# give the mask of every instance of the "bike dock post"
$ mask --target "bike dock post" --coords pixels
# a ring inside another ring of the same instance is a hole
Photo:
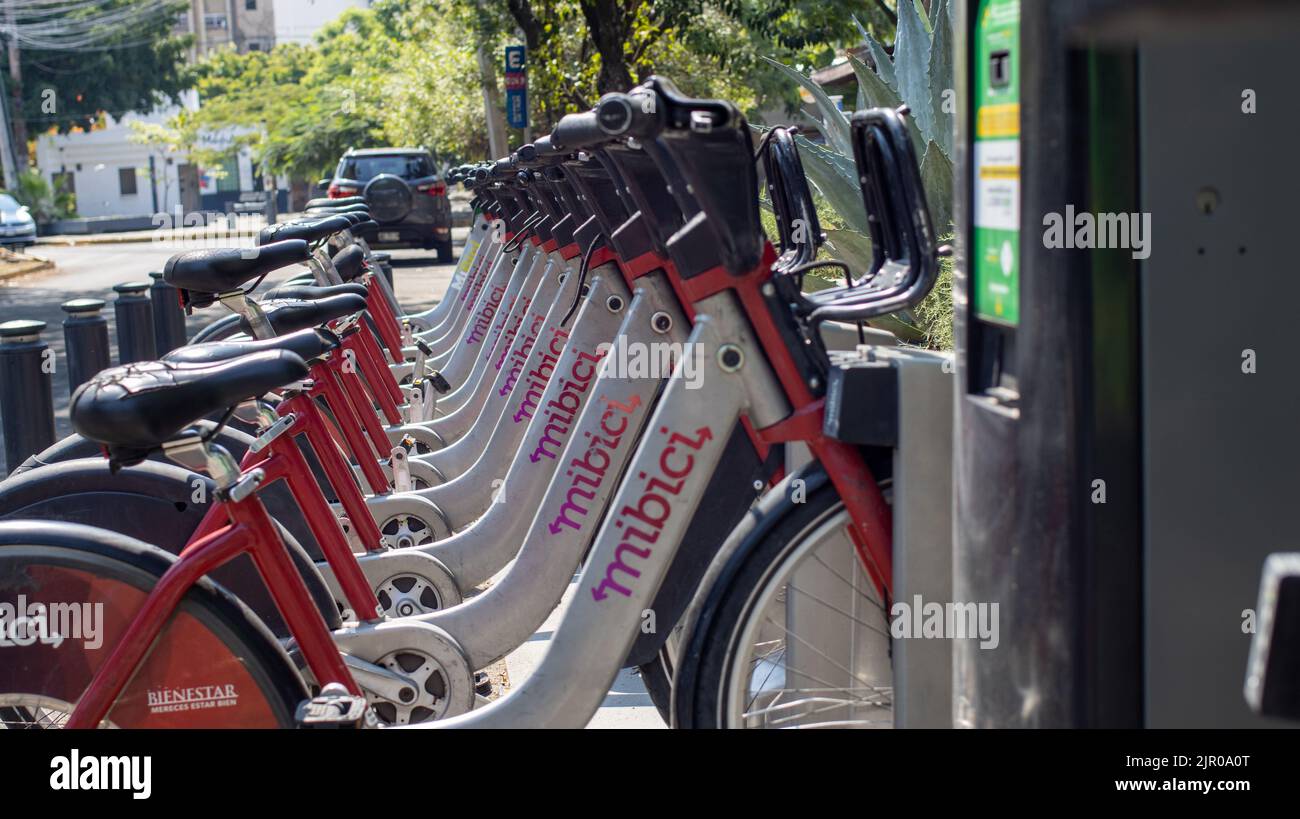
[[[152,305],[148,292],[151,286],[150,282],[137,281],[115,285],[113,289],[118,294],[115,303],[116,328],[119,365],[155,359],[157,355]]]
[[[156,354],[163,355],[187,343],[185,317],[179,302],[177,290],[163,279],[163,272],[155,271],[149,274],[153,281],[150,291]]]
[[[393,270],[391,262],[391,254],[381,251],[372,253],[372,258],[389,285],[390,290],[394,288],[393,274]]]
[[[823,431],[830,438],[858,445],[892,450],[893,600],[903,608],[888,613],[908,624],[920,620],[926,605],[952,601],[952,466],[953,360],[950,354],[897,346],[891,340],[883,344],[861,344],[849,350],[832,352]],[[920,630],[910,628],[893,645],[895,726],[919,728],[952,728],[952,635],[923,639]],[[811,575],[800,583],[805,594],[788,603],[790,617],[811,619],[818,616],[817,607],[845,591],[845,578],[856,578],[850,555],[847,562],[824,575]],[[851,651],[835,657],[831,646],[853,646],[852,622],[841,625],[849,631],[812,651],[804,646],[787,646],[787,654],[817,653],[827,665],[821,675],[852,667]],[[846,328],[823,328],[823,336],[857,337]]]
[[[47,323],[34,320],[14,320],[0,324],[0,395],[6,467],[9,472],[15,469],[29,456],[43,450],[55,441],[55,429],[52,393],[53,356],[46,343],[39,338]]]
[[[69,300],[61,305],[67,316],[62,323],[65,341],[65,357],[68,369],[69,393],[99,372],[111,365],[111,352],[106,319],[101,312],[106,303],[102,300],[90,298]]]

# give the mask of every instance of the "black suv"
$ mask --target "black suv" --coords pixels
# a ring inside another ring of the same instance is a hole
[[[371,216],[379,225],[376,233],[365,237],[375,247],[416,247],[437,250],[438,261],[447,262],[452,260],[451,226],[452,222],[446,184],[438,171],[434,155],[426,148],[379,148],[375,149],[349,149],[340,160],[333,179],[320,180],[330,198],[364,196]]]

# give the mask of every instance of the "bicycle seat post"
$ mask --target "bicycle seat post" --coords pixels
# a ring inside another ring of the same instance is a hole
[[[188,469],[198,472],[206,472],[214,481],[219,491],[229,490],[239,482],[241,469],[231,454],[225,448],[207,441],[200,435],[196,433],[161,444],[163,453],[170,460]]]
[[[326,250],[322,247],[317,247],[311,254],[307,261],[307,265],[313,275],[318,286],[330,286],[344,283],[343,282]]]
[[[265,312],[255,300],[250,298],[244,291],[240,290],[217,295],[218,300],[230,310],[244,318],[248,323],[253,337],[260,340],[274,338],[277,334]]]

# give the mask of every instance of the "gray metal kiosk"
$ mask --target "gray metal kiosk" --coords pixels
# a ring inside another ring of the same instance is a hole
[[[957,7],[957,137],[957,365],[953,598],[1000,605],[1001,640],[993,650],[970,640],[954,642],[953,724],[982,727],[1207,727],[1287,725],[1254,715],[1244,703],[1242,689],[1261,568],[1267,554],[1300,547],[1300,370],[1294,353],[1300,288],[1293,247],[1300,168],[1294,156],[1300,117],[1295,61],[1300,53],[1300,4],[1290,2],[964,0]]]

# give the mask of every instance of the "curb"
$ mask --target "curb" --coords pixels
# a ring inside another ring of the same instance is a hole
[[[63,236],[38,237],[36,241],[37,245],[72,247],[82,245],[132,243],[150,242],[155,240],[155,235],[151,233],[144,234],[129,232],[121,234],[92,234],[81,237]]]
[[[17,262],[0,262],[0,281],[54,268],[53,262],[45,259],[33,259]]]

